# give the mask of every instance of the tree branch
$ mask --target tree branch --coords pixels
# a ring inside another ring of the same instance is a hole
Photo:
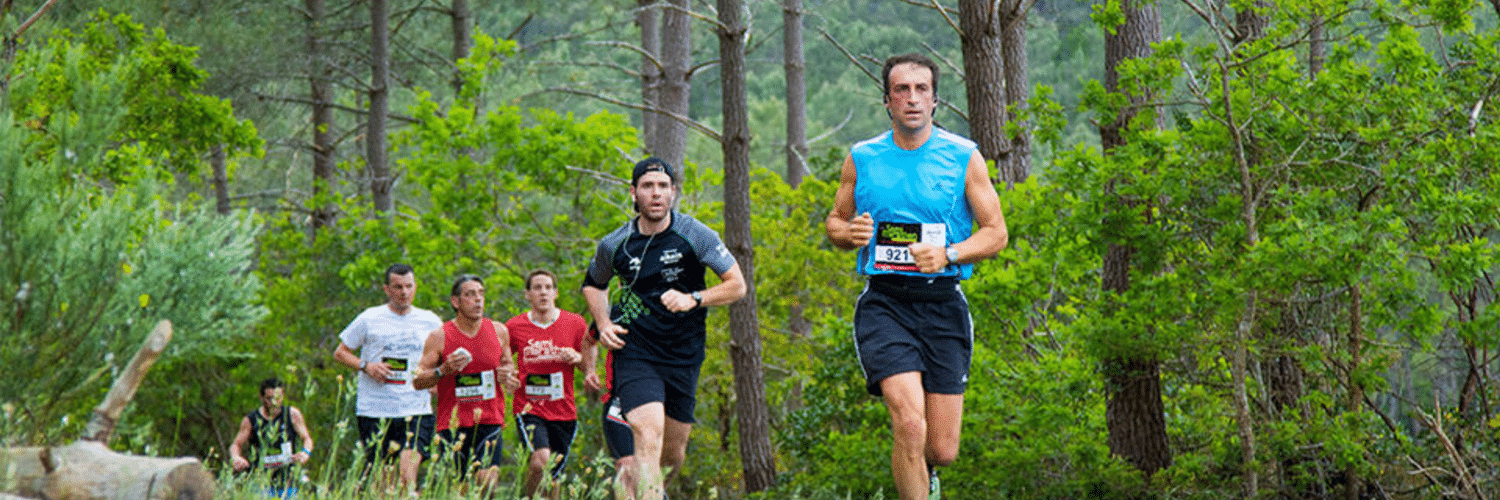
[[[608,103],[640,111],[653,112],[669,117],[703,134],[716,142],[722,142],[722,135],[708,126],[689,117],[661,108],[626,101],[594,92],[568,87],[549,87],[538,92],[559,92],[593,98]]]
[[[640,78],[640,73],[634,69],[616,63],[610,62],[574,61],[564,61],[538,60],[531,63],[532,66],[538,66],[542,67],[551,66],[601,67],[603,68],[612,69],[625,74],[635,80]]]
[[[625,42],[617,41],[605,41],[601,42],[585,42],[585,46],[594,45],[617,48],[623,48],[634,52],[643,57],[659,70],[664,68],[662,62],[652,53],[637,45]]]
[[[166,347],[173,335],[172,327],[170,321],[162,320],[153,329],[129,363],[116,379],[107,395],[94,409],[81,439],[107,444],[123,411],[133,398],[148,372]]]
[[[858,68],[868,76],[877,85],[881,85],[882,78],[876,75],[871,71],[864,67],[855,56],[851,53],[837,40],[829,33],[825,29],[820,27],[819,31],[823,36],[827,40],[831,43],[849,60]]]
[[[961,37],[965,35],[958,22],[953,19],[949,13],[948,9],[943,6],[936,0],[930,0],[930,7],[939,12],[954,32]]]
[[[251,93],[258,98],[286,102],[311,105],[321,104],[308,98],[289,96],[281,96],[266,94],[258,92]],[[368,115],[368,110],[332,103],[323,103],[333,108],[359,115]],[[418,120],[408,116],[393,114],[386,115],[390,118],[412,124],[418,123]]]
[[[809,145],[819,142],[824,139],[825,139],[840,130],[850,122],[854,113],[853,108],[850,108],[842,122],[838,125],[815,137],[807,140]]]
[[[715,17],[704,15],[688,9],[681,8],[671,4],[665,4],[663,10],[670,9],[682,12],[690,16],[713,25],[715,30],[723,30],[727,28]]]
[[[19,39],[22,34],[26,31],[46,13],[58,0],[47,0],[47,2],[40,7],[31,16],[18,26],[11,36],[12,39]]]

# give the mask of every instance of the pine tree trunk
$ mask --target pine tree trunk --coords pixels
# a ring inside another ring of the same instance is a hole
[[[1006,108],[1003,123],[1010,123],[1016,120],[1016,111],[1023,110],[1030,93],[1029,74],[1029,59],[1027,50],[1026,35],[1028,9],[1031,3],[1023,0],[1006,0],[1000,4],[999,18],[1000,40],[1004,63]],[[1028,180],[1031,168],[1031,138],[1023,126],[1009,138],[1007,160],[999,169],[1000,180],[1010,185]]]
[[[1357,414],[1362,408],[1364,397],[1364,388],[1356,375],[1362,364],[1363,340],[1363,316],[1362,303],[1363,295],[1361,285],[1357,282],[1351,284],[1349,312],[1350,322],[1348,345],[1349,364],[1345,373],[1348,390],[1345,410],[1351,415]],[[1360,500],[1363,490],[1363,481],[1355,464],[1350,464],[1344,470],[1345,480],[1344,499],[1349,500]]]
[[[982,157],[1004,164],[1010,149],[1005,133],[1005,116],[1006,91],[1002,85],[1005,81],[1003,57],[995,3],[988,0],[959,0],[959,12],[965,84],[968,99],[969,137],[976,142]]]
[[[749,144],[750,138],[745,77],[745,38],[747,30],[741,19],[742,0],[718,0],[720,28],[719,35],[724,126],[723,136],[725,221],[726,244],[735,257],[746,282],[746,296],[729,306],[731,337],[731,360],[734,368],[736,415],[739,432],[739,448],[747,491],[752,493],[770,488],[775,482],[775,467],[770,439],[769,413],[766,402],[754,275],[755,266],[749,191]]]
[[[1158,361],[1150,359],[1118,359],[1105,360],[1104,367],[1107,382],[1106,419],[1109,447],[1112,453],[1123,458],[1148,476],[1171,465],[1172,456],[1166,438]]]
[[[640,30],[641,36],[640,46],[643,53],[640,73],[641,81],[642,104],[648,109],[642,112],[640,133],[648,153],[653,153],[656,139],[660,124],[665,119],[659,112],[651,111],[659,108],[663,73],[663,68],[660,64],[659,58],[661,54],[661,25],[659,8],[653,7],[657,0],[637,0],[636,23]]]
[[[662,21],[660,52],[664,68],[659,105],[665,111],[683,117],[689,116],[691,93],[691,25],[693,18],[687,13],[690,6],[688,0],[670,0],[671,5],[662,12]],[[662,118],[656,125],[656,139],[648,145],[652,154],[666,160],[682,172],[686,173],[685,156],[687,124],[668,116]]]
[[[783,50],[785,81],[786,119],[786,165],[785,182],[794,189],[800,186],[807,171],[806,159],[809,150],[806,135],[806,124],[807,118],[806,101],[805,62],[802,36],[803,26],[802,0],[783,0]]]
[[[1107,441],[1112,453],[1123,458],[1148,475],[1170,465],[1172,457],[1167,441],[1160,387],[1159,362],[1150,356],[1124,352],[1105,360],[1103,368],[1107,386],[1106,411]],[[1148,56],[1151,52],[1151,44],[1160,40],[1160,20],[1155,4],[1131,0],[1124,3],[1125,22],[1114,33],[1105,35],[1105,88],[1112,92],[1120,91],[1118,66],[1129,59]],[[1103,260],[1102,289],[1107,292],[1124,293],[1130,289],[1129,275],[1136,249],[1126,244],[1110,243]],[[1137,106],[1126,109],[1112,122],[1100,126],[1101,142],[1107,152],[1125,144],[1125,128],[1139,111],[1138,107],[1149,100],[1149,96],[1131,94],[1130,101]],[[1141,210],[1138,206],[1125,200],[1115,200],[1115,211]]]
[[[1326,30],[1325,21],[1323,16],[1313,15],[1309,21],[1308,48],[1308,65],[1309,77],[1314,78],[1322,72],[1326,57]]]
[[[386,0],[370,0],[371,32],[371,51],[372,77],[368,94],[370,99],[366,138],[366,159],[371,175],[371,189],[374,209],[380,212],[388,212],[393,208],[392,193],[393,181],[388,163],[386,133],[386,123],[388,112],[388,83],[390,56],[389,51],[389,20]]]
[[[314,199],[320,199],[333,187],[335,170],[332,104],[332,84],[325,46],[323,42],[323,24],[326,18],[325,0],[305,0],[308,22],[306,40],[308,55],[308,79],[310,87],[312,140],[313,180]],[[312,224],[315,229],[332,224],[334,216],[333,206],[320,204],[312,207]]]
[[[214,146],[210,154],[210,161],[213,172],[213,185],[216,204],[216,213],[227,216],[231,211],[230,201],[227,184],[227,159],[223,143]]]
[[[469,0],[453,0],[450,11],[452,37],[451,58],[456,67],[457,62],[470,56],[472,44],[472,27],[473,21],[472,12],[469,6]],[[451,84],[456,95],[462,93],[464,83],[456,68]]]
[[[786,167],[785,182],[794,189],[799,187],[808,173],[807,160],[809,150],[806,134],[807,123],[805,71],[806,67],[803,39],[803,0],[783,0],[783,47],[786,88]],[[789,306],[787,329],[798,337],[807,337],[811,331],[811,325],[806,316],[806,307],[800,299]],[[806,292],[799,289],[798,296],[805,296]]]

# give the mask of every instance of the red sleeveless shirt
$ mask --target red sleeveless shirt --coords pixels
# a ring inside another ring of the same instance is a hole
[[[445,359],[459,347],[465,348],[472,355],[472,360],[459,374],[444,374],[437,383],[438,397],[436,429],[440,431],[455,428],[469,427],[479,424],[505,425],[507,418],[505,411],[503,383],[494,372],[507,350],[499,341],[493,322],[488,319],[481,319],[479,332],[471,338],[460,331],[452,320],[443,324],[445,340],[441,359]]]

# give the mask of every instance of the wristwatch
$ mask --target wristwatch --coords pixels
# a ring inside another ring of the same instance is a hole
[[[950,264],[954,265],[958,264],[959,255],[957,249],[949,245],[946,249],[946,256],[949,263]]]
[[[358,367],[358,371],[362,371],[367,367],[368,363],[369,362],[365,360],[361,360]]]
[[[695,300],[695,309],[703,307],[703,301],[701,291],[694,291],[689,296]]]

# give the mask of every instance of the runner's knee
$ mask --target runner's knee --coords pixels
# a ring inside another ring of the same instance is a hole
[[[925,443],[927,436],[927,424],[922,415],[913,413],[901,413],[893,415],[892,430],[896,441],[906,443]]]
[[[532,470],[543,470],[550,459],[550,451],[546,449],[542,449],[532,453],[529,460],[528,465]]]
[[[685,461],[685,449],[676,447],[668,447],[662,451],[660,462],[663,467],[679,468]]]
[[[947,466],[952,464],[957,458],[959,449],[958,443],[955,442],[950,445],[945,443],[939,444],[929,443],[929,447],[926,458],[929,465],[938,466]]]

